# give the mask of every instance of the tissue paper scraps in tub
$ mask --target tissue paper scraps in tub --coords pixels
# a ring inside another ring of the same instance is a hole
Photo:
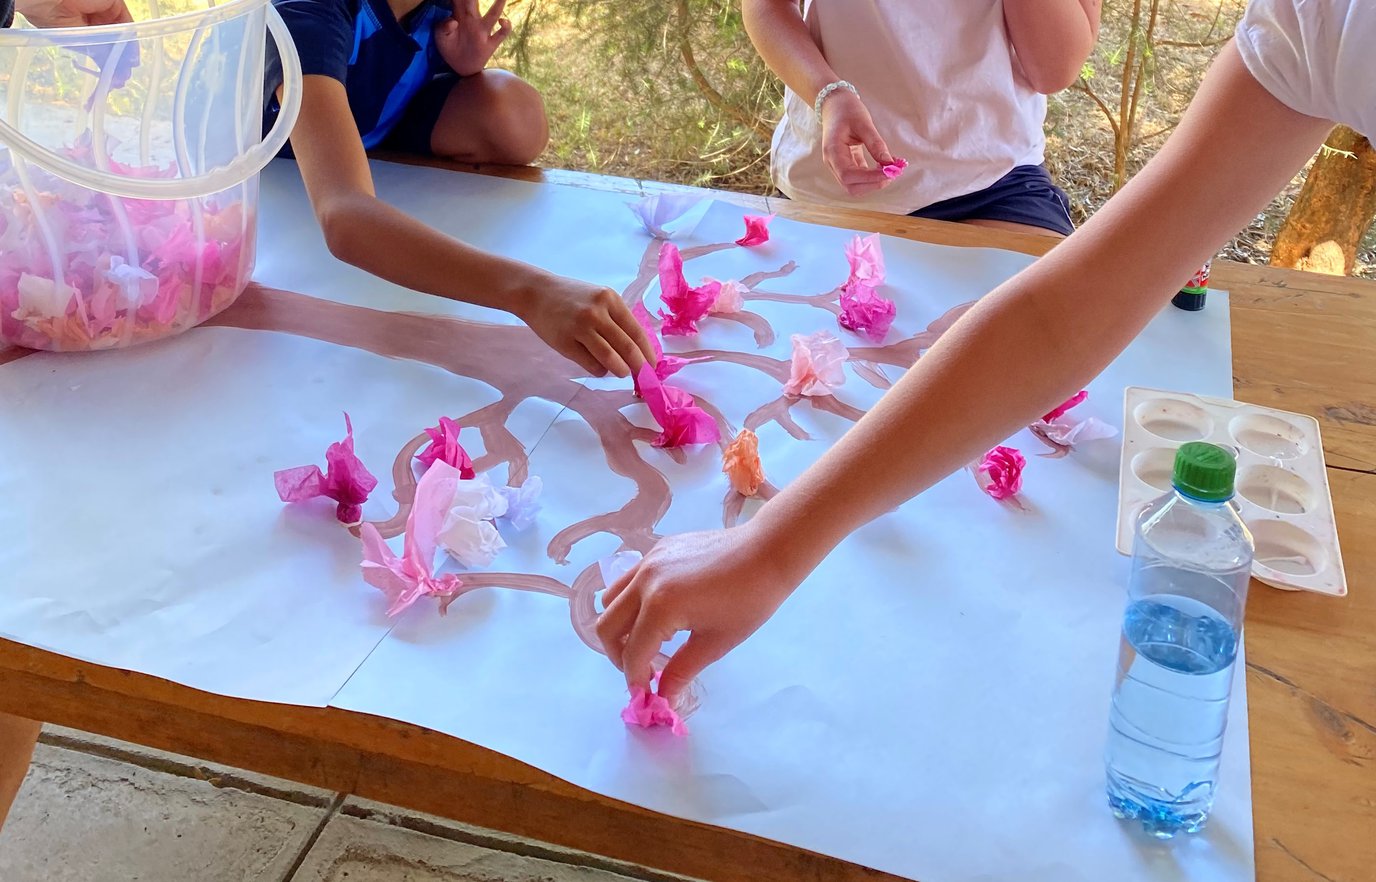
[[[326,467],[324,473],[316,464],[281,470],[274,473],[274,481],[280,499],[287,503],[296,503],[319,497],[326,497],[338,503],[336,515],[340,522],[348,525],[357,524],[362,518],[361,507],[377,484],[377,480],[354,453],[354,437],[350,418],[345,412],[346,436],[343,440],[330,444],[325,453]]]

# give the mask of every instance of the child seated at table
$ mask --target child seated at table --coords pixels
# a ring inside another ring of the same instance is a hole
[[[776,187],[791,199],[846,204],[861,208],[1059,236],[1072,232],[1068,201],[1043,166],[1046,96],[1074,83],[1097,38],[1101,0],[809,0],[801,12],[797,0],[743,0],[744,23],[760,55],[787,86],[784,115],[773,137],[771,163]],[[909,162],[902,174],[892,180],[881,169],[898,156]]]
[[[617,293],[603,286],[567,278],[468,246],[377,199],[365,150],[377,148],[475,163],[527,164],[545,148],[549,131],[540,95],[532,86],[506,71],[484,69],[512,28],[502,14],[506,0],[495,0],[485,13],[473,0],[403,0],[274,0],[299,49],[304,75],[301,112],[289,140],[327,245],[336,257],[398,285],[434,295],[505,310],[522,319],[546,344],[594,375],[628,376],[654,355],[645,332]],[[268,127],[279,109],[280,61],[270,56]]]

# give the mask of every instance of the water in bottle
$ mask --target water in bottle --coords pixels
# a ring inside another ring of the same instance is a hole
[[[1235,661],[1241,638],[1244,607],[1253,554],[1252,538],[1232,502],[1236,465],[1234,452],[1215,445],[1192,441],[1177,451],[1171,492],[1147,506],[1139,518],[1112,705],[1106,758],[1109,804],[1116,816],[1140,822],[1149,833],[1162,839],[1199,830],[1206,822],[1214,800]]]

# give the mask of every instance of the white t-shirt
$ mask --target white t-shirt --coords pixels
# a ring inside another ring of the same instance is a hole
[[[854,84],[892,154],[910,161],[906,172],[886,189],[860,197],[848,197],[822,161],[820,124],[813,111],[814,95],[785,94],[785,112],[773,137],[771,161],[775,184],[792,199],[845,204],[903,214],[946,199],[984,189],[1018,166],[1043,162],[1046,99],[1028,84],[1017,62],[1004,24],[1002,0],[808,0],[803,15],[814,39],[838,77]]]
[[[1376,141],[1376,0],[1252,0],[1237,28],[1236,45],[1248,70],[1269,93],[1293,110],[1306,115],[1344,124]]]

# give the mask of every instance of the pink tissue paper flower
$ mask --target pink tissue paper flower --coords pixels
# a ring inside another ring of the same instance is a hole
[[[886,273],[880,237],[877,233],[866,236],[857,235],[845,246],[845,255],[850,267],[850,274],[845,287],[849,287],[857,281],[875,288],[885,283]]]
[[[668,241],[661,248],[658,265],[661,288],[661,298],[669,313],[660,310],[659,315],[663,322],[661,331],[664,336],[685,336],[697,333],[697,322],[706,316],[717,299],[721,286],[720,282],[708,281],[696,288],[690,287],[683,274],[681,255],[678,248]]]
[[[715,420],[694,403],[694,399],[689,393],[661,382],[653,369],[647,364],[642,366],[637,376],[637,385],[651,413],[661,428],[661,434],[652,442],[655,447],[677,447],[696,444],[713,443],[720,439],[720,430]]]
[[[424,430],[432,441],[414,457],[421,463],[423,469],[427,469],[437,460],[459,470],[463,480],[472,480],[475,476],[472,459],[460,443],[459,438],[462,427],[455,421],[442,415],[439,419],[439,425]]]
[[[354,439],[350,417],[345,412],[346,438],[329,446],[326,451],[326,470],[322,473],[318,466],[312,465],[280,470],[274,473],[274,480],[280,500],[289,504],[320,497],[327,497],[337,502],[337,517],[340,522],[351,525],[359,522],[362,516],[361,507],[377,484],[377,480],[367,469],[354,453]]]
[[[1022,484],[1022,472],[1026,465],[1026,458],[1016,449],[1004,446],[997,446],[988,452],[978,467],[978,472],[988,480],[984,487],[985,492],[994,499],[1002,501],[1013,497],[1020,492]]]
[[[896,303],[878,294],[872,286],[856,281],[843,288],[840,299],[841,312],[837,320],[841,327],[863,335],[873,342],[878,343],[884,339],[896,316]]]
[[[621,712],[621,718],[626,724],[645,728],[668,727],[675,736],[682,737],[690,734],[686,724],[665,698],[638,686],[631,688],[631,698],[627,705]]]
[[[768,226],[775,216],[774,214],[762,216],[747,215],[743,217],[746,230],[745,235],[735,241],[736,245],[749,247],[763,244],[769,241],[769,235]]]
[[[824,396],[832,394],[834,389],[845,383],[844,365],[849,352],[837,337],[825,331],[820,331],[807,336],[796,334],[791,337],[793,347],[790,377],[783,387],[784,394],[795,396]]]
[[[720,289],[717,297],[709,311],[710,314],[721,315],[726,315],[742,311],[744,307],[744,296],[751,290],[737,280],[728,280],[720,283]],[[705,284],[717,281],[709,278],[704,280]]]
[[[364,523],[360,529],[363,551],[362,573],[366,582],[382,591],[389,602],[387,616],[397,616],[423,596],[442,597],[441,614],[464,585],[456,574],[433,575],[437,536],[441,521],[461,479],[458,470],[439,460],[427,469],[418,483],[404,535],[404,550],[400,559],[395,555],[372,523]]]
[[[649,339],[656,358],[655,373],[662,381],[688,365],[696,362],[705,361],[706,357],[687,359],[677,356],[665,354],[652,317],[642,304],[637,303],[632,309],[632,313],[645,331]],[[639,386],[637,382],[636,390],[639,394]]]
[[[881,166],[880,170],[890,180],[895,179],[901,176],[908,165],[907,160],[899,157],[894,157],[892,162]]]
[[[1065,414],[1070,410],[1082,403],[1088,398],[1088,394],[1087,390],[1082,390],[1048,413],[1042,419],[1043,422],[1049,423],[1053,422]]]

